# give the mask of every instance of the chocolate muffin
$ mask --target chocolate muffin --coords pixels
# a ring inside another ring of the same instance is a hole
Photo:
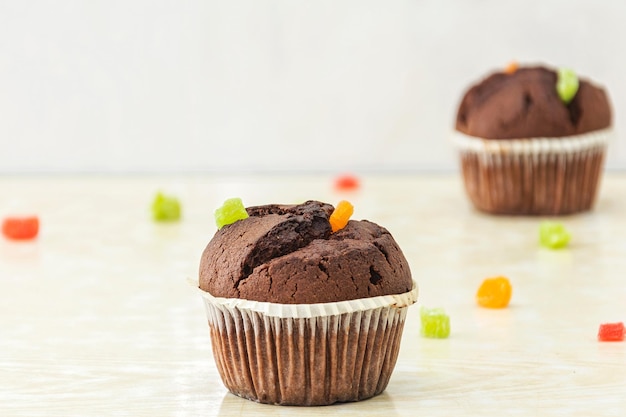
[[[325,405],[337,402],[356,401],[377,395],[385,389],[396,361],[407,307],[415,302],[417,294],[408,263],[394,239],[386,229],[371,222],[350,220],[344,228],[333,232],[329,220],[335,207],[316,201],[309,201],[300,205],[267,205],[246,208],[249,218],[237,221],[218,230],[203,252],[200,265],[200,286],[208,313],[214,357],[223,382],[233,394],[260,402],[289,405]]]
[[[463,97],[457,112],[454,141],[460,151],[462,171],[466,190],[475,207],[488,213],[554,215],[575,213],[591,209],[595,200],[608,140],[612,135],[612,122],[611,107],[605,90],[584,79],[577,79],[578,88],[571,100],[564,100],[556,90],[560,75],[557,71],[540,66],[520,68],[510,72],[496,72],[470,88]]]

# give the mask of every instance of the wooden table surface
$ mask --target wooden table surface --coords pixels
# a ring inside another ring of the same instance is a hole
[[[595,211],[560,219],[574,235],[570,247],[556,252],[538,247],[538,218],[491,217],[473,211],[466,200],[458,176],[363,176],[360,190],[343,194],[332,189],[332,176],[166,176],[0,177],[0,214],[35,212],[40,216],[42,227],[37,241],[17,243],[0,238],[0,416],[285,416],[300,415],[391,416],[626,415],[626,342],[601,343],[595,339],[600,322],[626,321],[626,175],[606,175]],[[347,198],[355,205],[354,219],[369,219],[389,228],[403,249],[421,290],[417,306],[410,307],[397,366],[386,392],[364,402],[313,408],[298,408],[263,405],[235,397],[225,391],[214,365],[202,299],[187,282],[196,276],[200,254],[215,230],[212,212],[226,197],[241,196],[246,205],[319,199],[334,203]],[[507,275],[514,286],[511,306],[503,310],[481,309],[474,302],[474,293],[484,277]],[[419,305],[445,308],[451,317],[451,337],[441,340],[422,338],[419,333]],[[177,196],[183,204],[183,220],[174,224],[155,224],[150,217],[149,205],[157,189]]]

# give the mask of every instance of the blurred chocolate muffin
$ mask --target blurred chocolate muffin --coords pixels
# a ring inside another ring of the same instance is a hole
[[[494,73],[470,88],[464,95],[458,109],[453,139],[460,153],[462,173],[467,194],[476,208],[485,212],[497,214],[520,214],[555,215],[575,213],[591,209],[596,197],[608,140],[612,134],[612,114],[608,97],[604,89],[576,76],[572,71],[551,69],[539,66],[518,68]]]

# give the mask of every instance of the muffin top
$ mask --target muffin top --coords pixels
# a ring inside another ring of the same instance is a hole
[[[366,220],[350,220],[346,226],[336,232],[332,232],[329,218],[335,208],[331,205],[316,201],[309,201],[299,205],[268,205],[245,208],[250,217],[225,226],[218,230],[203,252],[200,265],[200,288],[214,296],[287,304],[305,304],[333,302],[385,295],[404,293],[412,289],[412,280],[409,266],[401,250],[389,232],[384,228]]]
[[[607,95],[603,89],[583,79],[579,79],[579,88],[572,100],[566,104],[557,93],[557,71],[540,66],[520,68],[511,73],[501,72],[494,73],[469,89],[461,100],[456,119],[456,130],[468,135],[488,139],[508,139],[570,136],[607,128],[611,125],[611,109]]]

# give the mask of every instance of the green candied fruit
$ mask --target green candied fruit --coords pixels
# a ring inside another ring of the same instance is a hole
[[[570,234],[561,223],[549,221],[545,221],[540,224],[539,235],[541,246],[551,249],[559,249],[567,246],[571,238]]]
[[[177,198],[165,195],[160,192],[156,194],[151,207],[154,221],[161,222],[176,221],[180,219],[181,215],[181,207]]]
[[[236,221],[245,219],[249,217],[249,216],[240,198],[230,198],[225,201],[221,207],[216,210],[214,214],[217,227],[220,229],[224,226],[230,224],[235,223]]]
[[[562,101],[566,104],[570,103],[575,96],[579,88],[579,82],[578,78],[576,74],[573,70],[565,68],[560,68],[557,72],[557,80],[556,89],[558,94]]]
[[[450,322],[449,317],[442,308],[432,308],[421,307],[420,311],[421,325],[421,336],[429,338],[447,338],[450,333]]]

